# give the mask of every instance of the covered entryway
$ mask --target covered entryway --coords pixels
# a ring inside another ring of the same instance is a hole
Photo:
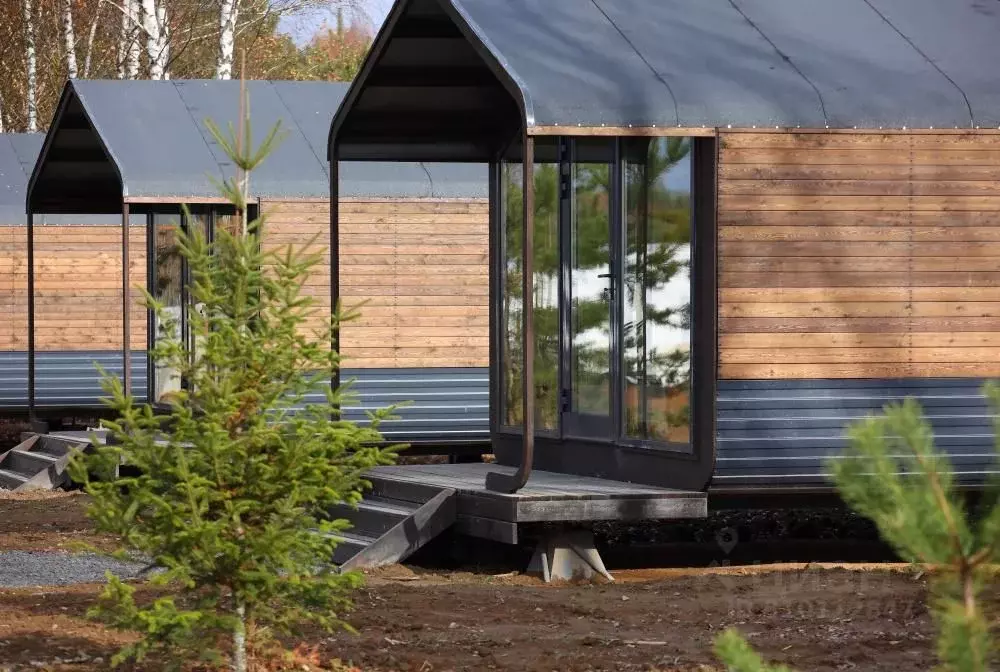
[[[533,469],[700,492],[708,484],[714,460],[715,307],[715,129],[679,127],[670,92],[594,5],[556,2],[537,25],[525,18],[532,8],[482,1],[399,0],[332,123],[329,151],[334,178],[341,161],[414,160],[490,163],[491,253],[491,442],[499,463],[517,471],[489,473],[487,489],[514,493],[526,483]],[[573,58],[558,51],[573,48],[583,28],[594,28],[595,44]]]

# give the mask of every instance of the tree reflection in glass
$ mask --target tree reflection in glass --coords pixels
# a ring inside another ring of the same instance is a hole
[[[691,321],[691,244],[690,139],[673,137],[630,139],[624,142],[626,227],[624,281],[624,327],[623,334],[625,433],[628,437],[658,441],[686,443],[690,441]]]
[[[573,143],[571,216],[570,231],[570,336],[571,406],[572,412],[600,416],[611,416],[611,306],[613,294],[610,241],[611,237],[610,182],[614,140],[577,140]]]
[[[156,272],[156,282],[153,293],[154,297],[164,304],[166,312],[172,319],[171,324],[156,322],[155,327],[155,338],[177,338],[180,334],[183,305],[183,264],[177,240],[177,233],[181,225],[180,214],[167,214],[155,213],[153,217]],[[157,365],[154,373],[155,381],[155,388],[153,397],[155,402],[166,401],[169,394],[180,389],[181,385],[180,375],[178,371]]]
[[[559,202],[558,185],[558,163],[541,162],[534,165],[534,227],[533,244],[534,262],[533,283],[534,329],[535,333],[534,354],[535,420],[537,430],[555,430],[558,425],[558,380],[559,328],[558,295],[559,258],[558,215]],[[502,290],[501,345],[502,407],[501,412],[502,424],[518,427],[523,424],[522,388],[523,384],[522,299],[523,171],[520,163],[504,162],[501,169],[504,248]]]

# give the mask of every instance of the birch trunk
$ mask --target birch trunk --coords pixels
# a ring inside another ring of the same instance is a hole
[[[220,28],[219,49],[216,74],[216,79],[227,80],[232,78],[234,55],[235,33],[238,17],[239,6],[238,0],[222,0],[220,7]]]
[[[82,75],[84,79],[88,78],[90,71],[94,44],[101,11],[103,7],[103,0],[101,0],[96,7],[94,16],[90,28],[87,42],[87,46]]]
[[[5,133],[4,129],[3,112],[3,100],[1,95],[0,98],[0,134]]]
[[[156,7],[156,12],[157,22],[159,26],[159,46],[157,54],[158,69],[161,74],[160,79],[170,79],[169,69],[170,51],[170,32],[166,0],[159,0]]]
[[[70,79],[76,78],[78,74],[76,54],[76,41],[75,32],[73,24],[73,0],[63,0],[62,5],[62,27],[67,70],[67,74]]]
[[[239,603],[236,608],[236,611],[239,622],[236,628],[233,632],[233,653],[231,669],[235,672],[247,672],[246,631],[246,617],[244,604]]]
[[[139,74],[141,48],[139,40],[140,10],[138,0],[125,0],[126,12],[122,16],[123,28],[122,33],[125,47],[124,70],[124,79],[135,80]]]
[[[163,73],[162,62],[160,58],[161,38],[158,17],[158,10],[155,0],[141,0],[141,18],[142,27],[146,37],[146,51],[149,64],[149,79],[158,80],[163,79]]]
[[[35,44],[35,30],[31,0],[23,0],[22,7],[25,30],[27,85],[26,93],[27,111],[27,132],[37,132],[37,64]]]

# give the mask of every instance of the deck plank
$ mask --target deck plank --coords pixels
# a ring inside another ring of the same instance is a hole
[[[707,513],[707,500],[704,492],[688,491],[544,471],[533,471],[526,487],[513,494],[492,492],[485,488],[485,475],[493,470],[513,474],[514,468],[491,464],[400,465],[378,467],[369,472],[369,477],[376,482],[449,488],[458,491],[458,520],[468,522],[468,532],[483,531],[483,536],[509,542],[510,524],[542,522],[571,522],[659,520],[704,517]],[[497,530],[504,530],[505,534],[497,536]]]
[[[447,487],[505,499],[509,498],[519,501],[534,501],[599,498],[604,499],[636,498],[657,499],[682,498],[702,498],[705,494],[695,491],[688,491],[538,470],[533,471],[526,486],[516,493],[510,495],[488,491],[485,487],[485,475],[492,470],[513,475],[515,468],[492,464],[473,463],[467,464],[413,465],[398,465],[378,467],[370,472],[372,476],[418,482],[441,487]]]

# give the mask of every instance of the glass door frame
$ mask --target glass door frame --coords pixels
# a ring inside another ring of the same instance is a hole
[[[684,135],[690,142],[690,334],[689,435],[685,443],[626,436],[624,337],[625,317],[625,259],[627,255],[626,142],[635,136],[616,137],[612,200],[613,254],[616,259],[614,333],[612,431],[610,435],[575,436],[566,430],[563,411],[569,401],[562,392],[568,387],[566,343],[566,274],[560,258],[559,376],[558,431],[535,431],[534,468],[545,470],[687,489],[704,489],[712,477],[716,452],[716,403],[718,340],[717,171],[719,143],[716,135]],[[506,265],[511,262],[505,240],[516,233],[507,229],[504,163],[520,161],[520,144],[514,141],[490,163],[490,322],[491,338],[490,377],[491,436],[498,463],[518,467],[522,449],[523,424],[508,421],[508,410],[518,399],[508,396],[507,376],[516,371],[517,359],[508,360],[503,344],[513,333],[503,309],[505,303]],[[562,229],[569,225],[566,200],[568,155],[560,156],[560,256],[568,255]],[[556,141],[564,148],[574,140],[570,128],[565,136],[538,136],[535,140]]]
[[[193,217],[202,217],[205,224],[205,232],[209,245],[215,241],[217,220],[222,216],[232,216],[236,211],[234,206],[227,204],[198,204],[190,205],[186,208],[192,217],[187,216],[181,204],[151,206],[145,210],[146,224],[146,250],[147,258],[146,281],[148,290],[154,293],[158,279],[156,257],[156,215],[178,215],[182,229],[188,231]],[[147,402],[156,406],[156,380],[155,365],[148,353],[154,346],[157,332],[155,315],[152,310],[147,310]],[[193,337],[189,332],[187,323],[190,306],[188,294],[188,287],[190,280],[190,270],[186,261],[182,259],[181,278],[181,315],[180,326],[182,337],[188,341],[189,345],[193,345]],[[259,216],[259,207],[257,203],[252,202],[247,205],[249,221],[254,221]],[[187,381],[181,380],[182,389],[186,387]]]
[[[689,137],[691,143],[690,218],[690,300],[691,304],[690,351],[690,440],[684,444],[626,436],[624,399],[625,393],[623,347],[627,210],[624,144],[628,137],[607,138],[614,143],[614,157],[611,168],[610,216],[613,293],[611,347],[611,426],[609,432],[576,431],[566,422],[571,384],[568,313],[571,300],[568,230],[571,226],[570,199],[570,146],[576,139],[592,137],[566,135],[553,138],[559,146],[559,298],[558,426],[555,431],[536,430],[536,460],[545,465],[544,455],[569,443],[608,444],[613,450],[678,458],[698,463],[715,455],[715,396],[717,365],[717,227],[716,223],[718,142],[714,137]],[[514,142],[490,164],[491,234],[490,254],[491,260],[491,432],[503,442],[522,434],[523,426],[505,422],[507,402],[503,383],[507,364],[502,353],[506,327],[501,309],[504,300],[506,251],[504,161],[518,162],[521,149]],[[704,468],[691,465],[682,471]]]
[[[158,268],[156,254],[156,215],[177,216],[182,230],[188,231],[191,225],[191,220],[180,205],[152,207],[146,211],[146,221],[147,285],[148,291],[155,294],[158,278]],[[155,346],[158,330],[155,312],[147,309],[147,402],[155,406],[160,405],[157,398],[156,366],[148,352]],[[187,323],[189,310],[188,286],[190,281],[190,270],[186,261],[182,258],[181,262],[180,321],[179,327],[182,338],[190,342],[190,335]],[[205,231],[210,243],[214,238],[215,208],[208,206],[189,206],[188,210],[193,217],[204,217]],[[183,390],[186,385],[186,381],[182,379],[180,384]]]
[[[576,161],[575,145],[579,138],[561,137],[559,141],[560,168],[559,173],[562,183],[560,187],[559,229],[560,241],[560,367],[560,392],[559,435],[564,438],[592,441],[613,441],[618,435],[621,398],[620,372],[621,286],[621,266],[618,249],[622,246],[618,232],[621,189],[616,186],[621,177],[619,143],[612,138],[601,139],[611,144],[611,156],[609,162],[609,186],[607,215],[608,251],[609,332],[608,415],[574,411],[573,332],[573,284],[574,208],[575,190],[573,165],[583,161]]]

